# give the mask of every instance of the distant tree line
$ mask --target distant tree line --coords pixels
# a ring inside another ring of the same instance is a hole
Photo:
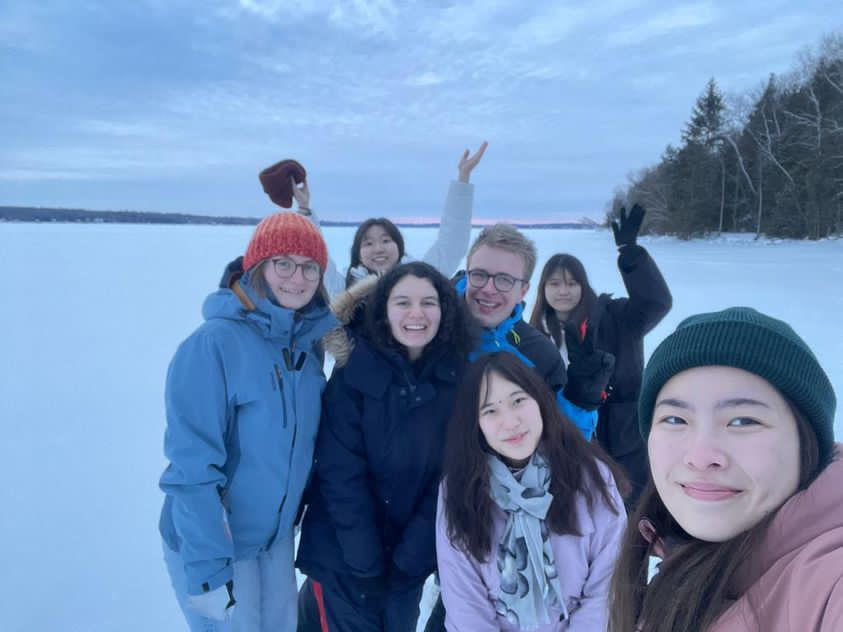
[[[0,221],[47,222],[102,223],[132,223],[169,224],[200,224],[253,225],[259,222],[259,218],[224,216],[195,215],[180,213],[162,213],[124,210],[120,211],[98,211],[78,209],[0,206]]]
[[[116,223],[149,224],[201,224],[224,225],[257,225],[261,218],[247,217],[196,215],[180,213],[167,213],[136,211],[101,211],[77,209],[30,207],[0,206],[0,221],[27,222]],[[515,222],[515,227],[531,229],[590,229],[600,225],[587,217],[579,221],[534,223],[526,222]],[[438,222],[404,222],[397,220],[396,226],[412,228],[431,228],[440,226]],[[321,220],[320,224],[324,227],[356,227],[360,222],[349,221]],[[484,227],[483,223],[473,223],[474,227]]]
[[[823,39],[817,50],[801,53],[797,68],[786,76],[771,75],[764,86],[752,94],[731,99],[728,106],[713,77],[697,100],[678,147],[668,146],[659,163],[632,176],[627,187],[617,190],[607,212],[607,221],[615,217],[621,204],[639,202],[647,208],[646,232],[684,237],[728,231],[782,237],[817,239],[843,233],[843,34],[834,34]]]

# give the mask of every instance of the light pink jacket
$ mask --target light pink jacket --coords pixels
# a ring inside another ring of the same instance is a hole
[[[838,444],[836,458],[807,489],[793,496],[778,510],[758,551],[741,570],[739,588],[742,595],[708,632],[843,632],[843,459],[843,447]]]
[[[619,550],[620,541],[626,524],[624,505],[610,473],[602,468],[618,512],[613,514],[599,495],[593,514],[589,513],[585,500],[580,496],[577,503],[577,524],[582,536],[550,535],[562,591],[571,619],[538,628],[538,632],[605,632],[607,625],[607,599],[610,579]],[[499,593],[500,577],[494,552],[503,533],[506,516],[497,506],[493,506],[492,553],[484,564],[453,547],[448,537],[444,514],[443,495],[446,491],[443,482],[439,491],[436,526],[436,545],[442,597],[446,611],[446,629],[450,632],[513,632],[518,629],[496,615],[494,604]],[[559,617],[560,610],[553,615]]]

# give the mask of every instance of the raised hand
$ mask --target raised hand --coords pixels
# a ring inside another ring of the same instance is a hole
[[[624,246],[636,244],[636,240],[642,224],[645,213],[645,209],[636,203],[627,215],[625,207],[621,207],[620,212],[619,222],[612,220],[611,225],[616,245],[620,248]]]
[[[569,359],[567,371],[567,383],[564,390],[564,395],[568,401],[585,410],[594,410],[602,404],[605,398],[605,391],[614,369],[615,357],[610,353],[594,349],[593,330],[587,329],[585,337],[581,338],[576,326],[572,324],[565,324],[565,342]]]
[[[458,163],[458,169],[459,175],[458,180],[461,182],[468,183],[473,170],[481,160],[488,145],[488,141],[484,141],[476,152],[472,156],[467,148]]]
[[[299,212],[305,215],[310,215],[310,209],[309,205],[310,195],[306,179],[299,184],[296,183],[294,177],[290,176],[292,191],[293,196],[297,204]]]

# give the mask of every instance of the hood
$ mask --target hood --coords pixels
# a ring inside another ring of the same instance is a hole
[[[843,485],[843,445],[837,444],[835,448],[834,460],[827,466],[808,488],[794,495],[780,507],[768,528],[758,549],[738,572],[738,589],[740,594],[746,590],[775,564],[798,553],[801,548],[817,538],[834,530],[843,530]],[[839,545],[843,535],[836,538]]]
[[[344,291],[337,294],[331,301],[331,310],[339,322],[343,325],[348,325],[355,317],[356,310],[364,308],[366,298],[376,285],[379,277],[375,275],[368,275],[355,283],[350,287]]]
[[[317,294],[309,304],[300,310],[293,310],[279,306],[266,297],[262,297],[248,284],[248,272],[242,279],[233,281],[230,289],[219,289],[208,296],[203,303],[202,313],[205,320],[225,319],[249,322],[266,338],[282,340],[284,344],[291,344],[293,340],[302,345],[308,345],[321,340],[324,349],[336,357],[335,353],[343,356],[341,337],[336,331],[342,329],[322,298]]]

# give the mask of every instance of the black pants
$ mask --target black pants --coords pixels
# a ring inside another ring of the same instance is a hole
[[[419,615],[419,605],[425,581],[404,587],[391,589],[375,599],[365,597],[356,590],[353,580],[341,574],[328,575],[321,583],[308,578],[299,592],[298,607],[298,632],[414,632]]]
[[[425,632],[445,632],[445,608],[440,594],[434,607],[431,612],[425,628]]]

